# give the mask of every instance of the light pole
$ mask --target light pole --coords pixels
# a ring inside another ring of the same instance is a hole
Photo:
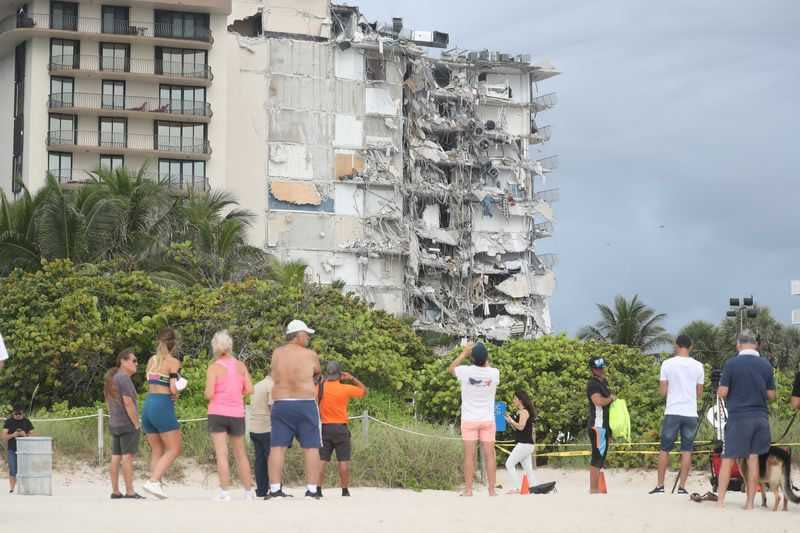
[[[791,280],[791,295],[796,296],[800,296],[800,280]],[[800,325],[800,309],[796,309],[792,311],[791,321],[793,325]]]
[[[729,309],[726,313],[726,317],[733,318],[739,317],[739,334],[743,329],[743,320],[746,313],[748,318],[755,318],[757,315],[757,309],[755,309],[754,298],[752,296],[743,298],[733,297],[729,297]]]

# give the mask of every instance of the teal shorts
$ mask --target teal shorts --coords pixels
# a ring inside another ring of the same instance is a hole
[[[179,429],[180,427],[176,417],[174,403],[170,394],[157,394],[149,393],[146,398],[142,411],[142,428],[145,434],[158,434],[165,433]]]

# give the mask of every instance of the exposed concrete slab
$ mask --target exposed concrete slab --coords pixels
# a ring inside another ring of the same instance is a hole
[[[363,121],[352,115],[336,114],[335,119],[335,146],[345,148],[361,148],[363,145],[363,138],[364,134],[363,125]]]

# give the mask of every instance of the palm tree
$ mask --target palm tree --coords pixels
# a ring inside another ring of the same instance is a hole
[[[146,177],[146,165],[134,173],[123,167],[115,170],[99,169],[91,174],[92,181],[80,189],[75,200],[76,208],[85,216],[88,247],[92,259],[126,258],[134,267],[162,244],[169,241],[176,222],[176,210],[177,200],[171,196],[167,187]]]
[[[41,192],[41,201],[36,206],[34,213],[36,231],[35,235],[42,258],[50,260],[55,259],[69,259],[76,263],[80,263],[87,259],[88,253],[86,230],[86,218],[76,207],[71,194],[63,189],[53,176],[48,174],[45,186]]]
[[[240,279],[247,275],[255,274],[265,268],[266,254],[260,249],[247,244],[246,233],[253,215],[244,210],[235,208],[239,204],[226,192],[212,191],[206,194],[192,194],[177,207],[176,218],[178,222],[167,259],[152,264],[152,269],[158,278],[175,284],[190,284],[197,283],[213,286],[229,280]]]
[[[6,276],[17,267],[26,270],[34,270],[39,267],[41,260],[41,255],[38,244],[35,219],[36,211],[44,196],[42,193],[33,198],[27,189],[23,186],[21,198],[13,202],[9,202],[4,191],[0,190],[0,256],[3,260],[0,264],[0,276]]]
[[[645,352],[651,352],[659,346],[672,342],[672,338],[660,324],[666,318],[666,314],[658,314],[639,300],[637,294],[629,301],[619,294],[615,299],[614,309],[602,304],[597,305],[602,317],[595,325],[582,328],[578,333],[578,337],[584,340],[593,340],[636,347]]]
[[[719,367],[724,358],[724,349],[722,348],[721,335],[720,329],[712,323],[700,320],[696,320],[686,325],[680,330],[679,335],[688,335],[692,342],[692,356],[701,362],[706,363],[714,367]]]

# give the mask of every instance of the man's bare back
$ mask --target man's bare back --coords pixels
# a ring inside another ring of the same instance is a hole
[[[272,393],[273,401],[285,399],[316,399],[316,389],[314,377],[321,373],[321,369],[318,355],[312,350],[291,343],[280,347],[273,351],[271,363],[271,375],[274,382]]]

